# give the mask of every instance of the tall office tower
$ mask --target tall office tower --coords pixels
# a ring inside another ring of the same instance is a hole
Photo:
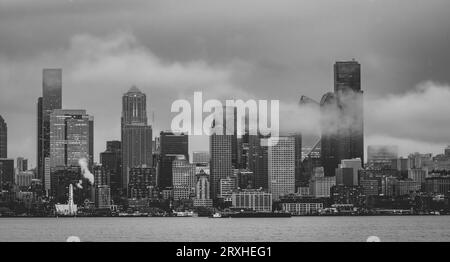
[[[297,134],[293,136],[295,140],[295,188],[299,187],[301,186],[303,181],[302,180],[302,136],[301,134]]]
[[[2,185],[13,186],[15,182],[15,180],[14,159],[0,158],[0,182],[3,184],[0,184],[0,190],[2,189]]]
[[[96,165],[92,167],[92,172],[94,176],[94,201],[97,208],[109,208],[111,204],[111,189],[110,184],[111,174],[110,170],[105,167],[101,165]]]
[[[130,169],[129,175],[128,192],[128,198],[138,199],[149,198],[152,196],[152,191],[156,184],[156,173],[154,167],[136,167]]]
[[[7,139],[7,125],[5,121],[1,115],[0,116],[0,158],[7,158],[7,144],[8,146]]]
[[[188,162],[184,155],[178,155],[172,163],[173,180],[174,200],[190,199],[192,194],[193,196],[195,192],[196,178],[196,164],[192,164]]]
[[[220,180],[228,177],[233,174],[232,165],[232,145],[233,135],[227,135],[217,134],[213,132],[210,138],[210,152],[211,156],[210,167],[210,185],[211,199],[215,200],[218,196],[219,192],[219,184]]]
[[[269,185],[269,191],[272,195],[274,201],[278,201],[281,195],[295,193],[295,137],[280,137],[278,138],[270,138],[268,142],[268,163]]]
[[[121,135],[122,139],[122,189],[126,190],[128,189],[129,173],[132,168],[145,166],[150,167],[152,166],[152,127],[148,125],[147,119],[146,102],[146,95],[140,91],[137,87],[133,86],[128,92],[123,95],[122,102]]]
[[[121,182],[122,174],[122,163],[121,156],[122,158],[121,147],[121,141],[107,141],[106,150],[105,152],[100,153],[100,162],[105,169],[109,171],[110,175],[110,186],[111,196],[114,201],[118,202],[120,195],[120,190],[122,187],[122,180]]]
[[[95,187],[102,186],[109,186],[110,184],[111,173],[110,172],[108,169],[101,165],[96,165],[92,167],[92,172],[94,176],[94,183]]]
[[[323,96],[320,104],[321,108],[321,161],[324,169],[325,175],[330,177],[335,176],[335,170],[340,162],[338,154],[338,141],[339,139],[338,132],[340,125],[340,109],[336,95],[333,93],[328,93]]]
[[[54,109],[62,109],[62,69],[43,69],[43,91],[42,96],[38,100],[38,113],[37,120],[38,118],[37,128],[38,137],[37,150],[38,148],[37,157],[37,164],[38,178],[42,180],[45,185],[50,185],[50,181],[46,181],[46,179],[44,172],[50,168],[45,164],[49,162],[50,152],[50,115]],[[47,179],[49,179],[48,175]]]
[[[364,140],[363,97],[363,92],[361,89],[361,66],[358,62],[354,61],[336,62],[334,66],[334,89],[341,111],[341,127],[338,133],[339,137],[338,144],[338,154],[339,160],[345,159],[360,158],[362,166],[364,163]]]
[[[177,133],[166,131],[162,131],[160,134],[160,150],[159,163],[158,186],[161,188],[173,187],[173,183],[172,162],[176,159],[178,155],[183,155],[187,161],[189,161],[188,140],[188,135],[183,133]]]
[[[201,172],[197,174],[196,192],[196,196],[194,200],[194,207],[211,207],[213,206],[213,202],[211,198],[210,197],[211,193],[210,192],[210,183],[208,177],[208,175],[202,170],[199,171]]]
[[[254,186],[257,189],[261,188],[268,189],[269,185],[268,181],[268,149],[267,140],[262,139],[262,137],[255,135],[249,135],[249,139],[248,162],[248,169],[253,171],[255,183]]]
[[[208,151],[196,151],[192,153],[192,163],[197,164],[205,163],[209,163],[210,161],[210,155]]]
[[[18,172],[27,171],[28,169],[28,160],[22,157],[18,157],[16,161],[16,165]]]
[[[83,158],[88,159],[92,153],[90,151],[90,144],[93,139],[90,132],[90,126],[92,122],[92,117],[86,114],[86,110],[78,110],[56,109],[50,115],[50,168],[58,167],[79,166],[79,160]]]
[[[50,115],[50,123],[49,156],[45,158],[45,168],[44,172],[45,182],[45,189],[50,191],[54,194],[57,179],[55,177],[55,173],[60,170],[73,167],[79,167],[79,160],[84,158],[88,160],[91,154],[89,146],[90,143],[94,138],[90,136],[90,128],[92,117],[83,110],[55,109]]]
[[[334,176],[335,170],[342,159],[360,158],[362,166],[364,163],[364,137],[363,104],[363,92],[361,89],[361,67],[359,63],[355,61],[346,61],[344,62],[336,62],[334,66],[334,93],[328,93],[324,95],[321,102],[322,124],[322,137],[321,141],[322,151],[322,162],[325,172],[325,176]]]

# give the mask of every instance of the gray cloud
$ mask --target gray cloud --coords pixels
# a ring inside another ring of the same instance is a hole
[[[83,107],[96,117],[96,152],[102,151],[105,139],[119,138],[120,96],[132,84],[140,85],[149,97],[149,108],[156,112],[156,129],[167,129],[170,121],[169,107],[175,98],[190,98],[194,89],[209,90],[208,97],[252,97],[264,99],[280,99],[286,107],[294,108],[301,94],[318,99],[333,88],[332,67],[334,61],[355,58],[362,64],[363,89],[369,102],[414,90],[415,84],[428,80],[450,84],[450,62],[449,1],[445,0],[377,0],[311,1],[283,0],[277,1],[255,0],[240,1],[198,0],[189,1],[157,0],[98,1],[82,0],[63,1],[59,0],[0,0],[0,111],[7,119],[11,131],[10,155],[34,158],[36,100],[41,91],[41,70],[45,67],[64,67],[64,103],[66,107]],[[446,143],[441,131],[431,130],[427,133],[404,130],[407,136],[390,134],[388,127],[380,128],[380,122],[373,124],[366,120],[369,138],[384,136],[420,139],[420,143]],[[435,127],[443,119],[431,117],[426,123],[430,125],[436,119]]]

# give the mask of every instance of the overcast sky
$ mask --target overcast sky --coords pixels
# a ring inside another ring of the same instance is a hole
[[[9,130],[9,157],[26,156],[35,167],[36,151],[36,102],[42,91],[42,69],[48,67],[63,67],[63,107],[69,109],[85,109],[95,117],[95,157],[105,149],[106,140],[120,139],[121,96],[134,84],[147,94],[149,118],[155,112],[154,133],[169,128],[172,117],[169,106],[178,98],[191,98],[194,91],[203,91],[205,98],[233,98],[278,99],[285,105],[297,103],[302,94],[319,101],[323,93],[333,90],[333,63],[338,60],[356,59],[362,66],[362,88],[365,94],[365,126],[366,144],[399,144],[402,155],[412,151],[440,153],[450,141],[450,49],[450,1],[446,0],[279,0],[275,1],[253,0],[203,0],[177,1],[125,0],[121,1],[103,0],[0,0],[0,113],[7,122]]]

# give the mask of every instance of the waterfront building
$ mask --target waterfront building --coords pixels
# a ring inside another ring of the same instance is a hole
[[[272,194],[259,189],[246,189],[244,190],[239,190],[233,191],[231,197],[232,203],[232,207],[236,209],[249,210],[260,212],[272,212],[272,205],[273,201],[272,198]]]
[[[299,196],[300,195],[291,194],[293,195],[288,195],[281,198],[280,201],[281,210],[289,213],[292,215],[314,215],[319,213],[324,207],[324,200],[319,198]]]

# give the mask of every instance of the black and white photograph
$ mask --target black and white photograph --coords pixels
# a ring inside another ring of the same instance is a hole
[[[277,243],[328,243],[407,242],[449,242],[450,235],[450,0],[0,0],[0,242],[71,242],[180,243],[164,253],[173,259],[192,257],[207,260],[219,257],[278,257]],[[206,244],[223,243],[212,248]]]

